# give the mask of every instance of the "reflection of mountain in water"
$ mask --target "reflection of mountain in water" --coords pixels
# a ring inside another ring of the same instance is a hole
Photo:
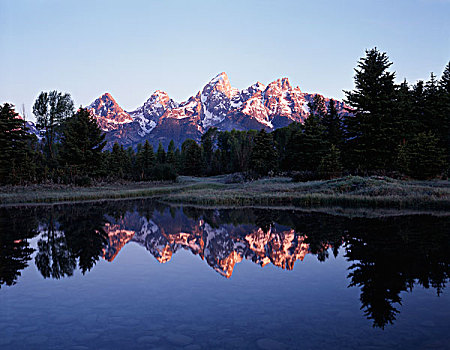
[[[312,254],[320,261],[327,261],[330,251],[336,256],[341,246],[345,260],[349,263],[348,276],[349,285],[360,290],[361,309],[374,325],[383,328],[395,320],[401,305],[401,293],[412,290],[416,285],[434,289],[439,296],[444,290],[450,274],[450,218],[445,216],[419,215],[371,218],[335,216],[330,214],[308,213],[297,211],[246,209],[232,210],[208,210],[188,208],[169,208],[144,200],[118,202],[104,202],[22,209],[0,209],[0,286],[13,285],[32,259],[43,277],[55,279],[70,277],[77,268],[84,274],[93,268],[100,257],[112,262],[124,245],[131,241],[143,245],[161,264],[169,261],[178,250],[185,249],[197,255],[223,276],[230,277],[236,264],[244,259],[250,260],[262,266],[271,263],[284,269],[293,269],[296,260],[303,260],[306,254]],[[31,238],[36,238],[37,247],[33,248],[30,244]]]
[[[306,236],[296,233],[293,229],[277,224],[270,225],[266,230],[255,225],[247,224],[222,224],[217,227],[213,227],[202,219],[192,219],[183,214],[182,210],[177,210],[173,217],[168,209],[161,213],[156,210],[150,220],[136,212],[128,212],[121,218],[117,220],[110,218],[111,224],[106,224],[105,229],[108,235],[108,244],[104,250],[103,257],[111,262],[124,245],[131,240],[143,246],[161,263],[168,262],[179,249],[186,249],[199,256],[220,274],[228,278],[232,275],[235,264],[246,258],[262,266],[271,263],[284,269],[293,269],[295,261],[304,259],[309,250],[309,244],[305,243]]]

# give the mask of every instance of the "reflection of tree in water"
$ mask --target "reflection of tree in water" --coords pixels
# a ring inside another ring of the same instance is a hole
[[[411,291],[415,285],[436,289],[438,295],[443,291],[450,274],[449,270],[450,252],[449,218],[425,215],[405,216],[366,219],[362,218],[353,219],[325,214],[275,210],[267,211],[265,216],[263,210],[224,210],[214,216],[211,211],[191,210],[184,209],[184,213],[188,215],[195,211],[195,218],[201,218],[214,223],[216,227],[231,222],[235,225],[244,224],[252,224],[265,230],[275,223],[293,228],[298,236],[303,235],[307,237],[304,242],[309,244],[309,252],[315,255],[320,262],[329,259],[329,250],[336,257],[341,246],[345,245],[345,258],[352,263],[349,269],[350,286],[360,288],[361,307],[367,318],[373,320],[373,326],[382,328],[394,322],[401,306],[400,292]]]
[[[35,258],[35,262],[38,269],[45,278],[51,277],[58,279],[67,276],[72,276],[74,271],[78,265],[83,274],[92,268],[98,260],[106,243],[106,234],[104,230],[105,221],[103,208],[95,204],[89,204],[82,206],[71,206],[55,208],[50,210],[43,221],[43,232],[41,237],[38,242],[38,252]]]
[[[342,246],[345,250],[344,256],[351,264],[349,271],[349,285],[360,288],[361,307],[367,318],[372,320],[374,326],[383,328],[394,322],[400,310],[402,292],[411,291],[417,285],[435,289],[438,295],[442,292],[449,277],[450,243],[449,218],[423,215],[380,218],[350,218],[320,213],[307,213],[298,211],[249,209],[227,210],[188,208],[176,209],[144,200],[112,202],[71,206],[58,206],[38,211],[0,211],[0,284],[10,285],[15,283],[22,269],[26,267],[34,251],[29,246],[27,240],[37,234],[37,216],[39,219],[42,235],[38,242],[38,251],[35,258],[36,265],[44,277],[59,278],[72,275],[77,267],[84,273],[92,268],[102,254],[107,241],[104,229],[107,217],[124,219],[127,213],[139,211],[140,215],[154,220],[164,231],[176,233],[180,230],[187,232],[202,220],[213,228],[223,228],[228,234],[214,239],[220,254],[222,248],[229,252],[235,249],[232,238],[245,243],[245,235],[260,228],[265,232],[272,228],[280,230],[293,229],[296,235],[293,241],[293,247],[299,239],[308,244],[308,252],[315,255],[319,261],[328,260],[331,251],[335,257]],[[250,252],[246,246],[243,251]],[[139,219],[132,225],[138,225]],[[268,250],[276,248],[267,246]]]
[[[78,260],[79,267],[83,274],[91,269],[96,263],[103,252],[103,248],[107,241],[107,235],[104,229],[106,222],[104,218],[104,211],[102,207],[98,205],[92,205],[88,208],[72,207],[70,211],[60,220],[61,227],[65,233],[69,249]]]
[[[5,285],[10,286],[16,284],[17,278],[21,275],[21,271],[27,267],[34,251],[29,245],[28,239],[32,238],[37,235],[35,215],[33,210],[29,210],[22,212],[15,210],[0,209],[0,286]],[[23,215],[26,215],[26,221]]]
[[[368,318],[373,320],[373,326],[383,328],[388,324],[392,324],[399,312],[398,307],[401,303],[400,292],[411,291],[415,285],[420,285],[426,288],[432,287],[436,289],[438,295],[442,292],[449,277],[449,262],[450,258],[449,243],[449,223],[447,218],[438,218],[427,216],[410,216],[373,220],[355,220],[354,224],[349,226],[350,230],[347,241],[346,258],[353,263],[349,269],[350,286],[358,286],[361,290],[361,307]]]
[[[46,219],[46,221],[42,226],[42,235],[38,242],[38,252],[35,257],[35,263],[44,278],[51,277],[57,279],[68,276],[72,276],[76,266],[76,262],[75,258],[68,249],[65,233],[59,229],[59,224],[56,220],[54,213],[52,211]]]

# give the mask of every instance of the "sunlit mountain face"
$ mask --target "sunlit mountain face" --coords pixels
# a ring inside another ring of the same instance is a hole
[[[151,201],[136,200],[131,201],[31,208],[24,210],[0,209],[0,287],[11,286],[19,282],[23,271],[33,263],[43,278],[61,279],[73,276],[76,269],[86,275],[101,259],[113,269],[119,256],[131,245],[139,246],[163,265],[172,264],[175,255],[184,250],[201,260],[220,276],[230,279],[240,272],[235,269],[238,264],[258,265],[265,269],[270,265],[276,269],[292,271],[307,257],[326,263],[341,255],[348,264],[346,277],[348,285],[359,289],[361,308],[374,325],[382,328],[394,322],[401,309],[401,292],[411,291],[418,285],[435,290],[436,295],[444,294],[450,271],[449,216],[418,215],[365,218],[286,210],[240,209],[199,209],[184,207],[168,207]]]
[[[106,133],[107,148],[111,148],[115,141],[124,146],[134,147],[139,143],[144,143],[147,139],[156,148],[160,141],[165,148],[172,139],[178,147],[183,141],[190,138],[199,142],[202,134],[212,127],[216,127],[220,131],[262,129],[269,131],[286,126],[293,122],[303,123],[309,115],[308,103],[312,101],[316,93],[310,93],[302,92],[298,86],[292,86],[288,78],[280,78],[266,85],[257,82],[242,90],[232,87],[227,74],[222,72],[209,81],[202,89],[183,102],[175,102],[166,92],[158,90],[153,93],[143,105],[127,113],[109,93],[103,94],[87,107],[101,128]],[[348,115],[348,110],[342,101],[335,100],[335,107],[340,115]],[[331,99],[323,96],[326,105],[330,104]]]

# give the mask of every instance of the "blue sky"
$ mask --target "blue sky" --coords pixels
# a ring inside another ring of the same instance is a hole
[[[127,110],[132,110],[140,105],[157,89],[167,91],[177,102],[187,99],[219,72],[225,71],[234,87],[242,89],[257,81],[266,84],[280,77],[288,77],[291,83],[307,92],[318,92],[333,98],[343,99],[342,89],[353,89],[353,69],[366,48],[376,47],[388,53],[399,81],[406,77],[411,82],[429,77],[430,72],[440,75],[450,57],[450,0],[326,0],[292,1],[274,0],[240,1],[228,0],[188,1],[154,0],[142,1],[0,0],[0,103],[11,102],[18,107],[25,104],[30,119],[32,105],[40,91],[57,90],[70,93],[77,105],[86,105],[105,92],[110,92],[121,106]]]

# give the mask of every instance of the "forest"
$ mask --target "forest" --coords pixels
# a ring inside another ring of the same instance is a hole
[[[99,181],[174,181],[178,175],[207,176],[238,173],[242,179],[253,179],[265,176],[291,176],[295,182],[319,179],[329,179],[346,175],[381,175],[401,179],[448,178],[450,159],[450,61],[439,79],[432,73],[427,81],[420,80],[411,85],[405,80],[400,84],[395,84],[395,72],[389,71],[392,63],[386,53],[374,48],[366,51],[355,69],[353,91],[344,91],[348,113],[338,115],[333,99],[328,103],[318,94],[309,105],[310,115],[303,124],[297,123],[269,132],[263,130],[237,131],[220,131],[216,128],[210,128],[203,134],[199,143],[191,139],[185,140],[179,149],[172,140],[166,150],[160,143],[156,150],[149,142],[127,149],[115,143],[110,151],[106,150],[105,136],[88,110],[81,107],[75,111],[71,96],[57,91],[41,92],[33,107],[41,140],[27,129],[25,120],[20,117],[11,103],[0,104],[0,184],[54,183],[87,186]]]

